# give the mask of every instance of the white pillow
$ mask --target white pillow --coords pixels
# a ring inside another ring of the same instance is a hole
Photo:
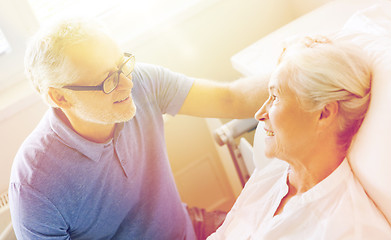
[[[391,188],[389,185],[391,182],[391,2],[385,2],[380,4],[356,13],[349,19],[343,28],[339,33],[341,39],[348,40],[361,47],[368,55],[373,68],[372,88],[371,91],[372,97],[368,112],[360,129],[353,142],[348,158],[355,174],[363,186],[367,193],[391,223]]]

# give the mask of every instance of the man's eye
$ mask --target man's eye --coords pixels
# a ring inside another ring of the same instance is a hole
[[[277,97],[276,95],[271,95],[271,100],[274,101],[278,98]]]

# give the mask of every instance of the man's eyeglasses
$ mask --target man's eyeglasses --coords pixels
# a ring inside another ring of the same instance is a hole
[[[64,88],[76,91],[102,91],[107,94],[111,93],[114,89],[118,86],[121,73],[126,77],[130,75],[130,74],[134,69],[135,62],[135,58],[133,54],[128,53],[124,53],[125,59],[125,60],[120,66],[118,70],[109,74],[101,84],[97,86],[66,86],[62,87]]]

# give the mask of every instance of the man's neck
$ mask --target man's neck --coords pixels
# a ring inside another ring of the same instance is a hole
[[[113,137],[115,128],[115,124],[102,124],[90,122],[85,121],[70,114],[66,114],[60,109],[55,109],[57,114],[64,123],[79,135],[88,140],[94,142],[98,143],[102,143],[106,142]]]

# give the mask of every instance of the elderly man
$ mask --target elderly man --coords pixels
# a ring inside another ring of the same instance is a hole
[[[195,232],[190,218],[179,197],[168,162],[165,146],[162,114],[185,114],[204,117],[242,118],[252,116],[267,95],[266,80],[264,85],[259,81],[241,80],[226,84],[190,78],[158,66],[139,63],[135,64],[135,56],[122,51],[104,30],[92,22],[68,20],[42,30],[36,34],[27,50],[25,62],[27,74],[33,85],[51,107],[36,128],[25,141],[16,155],[12,171],[9,194],[13,225],[18,239],[196,239]]]

